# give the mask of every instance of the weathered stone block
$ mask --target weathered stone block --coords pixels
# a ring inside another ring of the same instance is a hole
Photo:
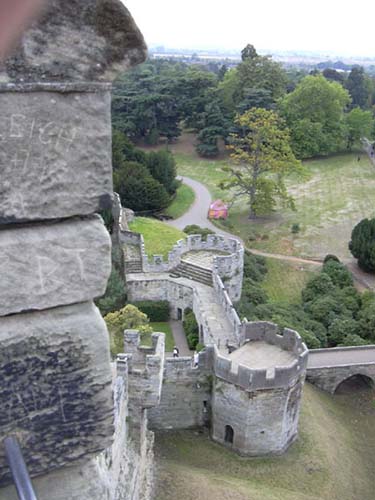
[[[44,5],[44,9],[38,19],[23,35],[16,50],[0,69],[0,80],[5,81],[80,81],[111,80],[120,72],[145,60],[146,56],[146,47],[143,37],[128,11],[120,0],[48,0]]]
[[[0,230],[0,316],[27,310],[35,310],[87,301],[104,293],[111,268],[110,238],[100,217],[94,216],[88,219],[45,224],[32,224],[27,226]]]
[[[0,106],[1,110],[0,133],[0,223],[53,219],[94,213],[103,208],[110,208],[112,191],[111,129],[110,106],[110,89],[104,84],[73,85],[40,84],[36,85],[0,85]]]
[[[1,378],[0,395],[0,438],[14,433],[20,442],[28,467],[32,475],[40,474],[99,452],[110,446],[113,433],[113,402],[112,398],[110,360],[106,327],[97,308],[91,302],[44,311],[15,315],[0,319],[0,374]],[[4,455],[4,449],[0,446],[0,484],[6,483],[10,478]]]

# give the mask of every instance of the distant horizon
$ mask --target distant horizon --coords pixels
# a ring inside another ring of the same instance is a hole
[[[375,59],[375,49],[372,35],[375,7],[369,8],[366,0],[357,0],[355,7],[350,9],[338,0],[316,0],[312,3],[302,4],[297,0],[285,0],[281,2],[274,0],[266,0],[262,3],[249,3],[242,0],[232,0],[230,6],[223,7],[213,0],[190,0],[188,4],[182,4],[173,0],[161,0],[157,3],[146,0],[122,0],[130,11],[143,34],[148,45],[180,49],[216,49],[237,52],[249,43],[253,44],[259,52],[273,53],[288,52],[319,54],[326,56]]]
[[[320,56],[336,58],[351,58],[369,60],[375,60],[375,52],[373,56],[350,53],[342,53],[326,50],[300,49],[296,48],[292,49],[278,49],[255,47],[258,53],[262,55],[269,54],[269,55],[278,54],[276,55],[285,54],[307,55],[314,56]],[[190,52],[200,52],[228,54],[241,56],[241,52],[244,47],[239,48],[237,47],[209,46],[169,46],[171,45],[155,42],[148,42],[148,46],[149,50],[154,50],[160,47],[166,50]]]

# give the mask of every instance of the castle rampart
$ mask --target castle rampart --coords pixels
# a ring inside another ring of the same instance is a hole
[[[283,453],[296,437],[302,389],[305,377],[308,351],[297,332],[285,328],[280,336],[278,326],[267,322],[244,323],[242,330],[242,346],[228,355],[220,353],[217,346],[213,346],[213,370],[215,375],[212,396],[212,435],[213,439],[236,450],[240,454],[254,456]]]
[[[164,370],[162,393],[160,405],[150,410],[149,413],[150,429],[184,429],[207,426],[210,422],[211,408],[212,372],[210,368],[210,356],[207,349],[199,355],[199,365],[195,368],[192,357],[170,358],[166,359]]]

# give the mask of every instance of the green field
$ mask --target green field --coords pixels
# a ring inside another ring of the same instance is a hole
[[[288,190],[295,197],[297,212],[280,208],[274,215],[259,218],[257,222],[249,221],[247,217],[247,206],[245,198],[239,199],[231,209],[227,227],[241,236],[248,246],[270,252],[292,255],[321,258],[331,252],[342,258],[351,257],[347,247],[353,226],[364,217],[373,217],[375,213],[374,199],[375,195],[375,169],[366,156],[362,155],[361,161],[357,162],[357,155],[347,154],[305,162],[307,175],[303,180],[287,179]],[[212,161],[199,160],[180,154],[176,156],[179,173],[205,183],[214,197],[228,197],[228,193],[224,193],[216,186],[224,175],[220,168],[228,160]],[[300,224],[301,231],[295,236],[291,232],[292,224]]]
[[[264,280],[261,285],[267,293],[270,302],[300,303],[301,297],[301,291],[305,286],[308,280],[313,276],[314,272],[318,272],[321,266],[315,266],[307,264],[296,263],[288,262],[270,258],[267,258],[267,273]]]
[[[158,463],[158,479],[156,500],[328,500],[374,500],[375,434],[373,430],[375,422],[374,391],[333,397],[305,384],[299,439],[285,455],[276,458],[250,459],[241,458],[213,442],[205,435],[192,431],[156,434],[156,455]]]
[[[165,210],[165,214],[175,219],[182,216],[186,212],[187,212],[190,207],[193,203],[195,199],[195,194],[193,190],[188,186],[184,184],[180,184],[182,185],[177,189],[176,195],[173,201],[169,207]]]
[[[177,241],[186,237],[185,233],[162,222],[150,218],[140,217],[136,217],[129,225],[131,231],[137,232],[142,234],[144,238],[146,253],[151,257],[154,255],[163,255],[164,259]]]

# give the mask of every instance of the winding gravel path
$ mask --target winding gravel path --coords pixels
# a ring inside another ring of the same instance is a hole
[[[241,238],[219,228],[210,221],[207,217],[209,206],[212,200],[211,195],[208,190],[204,185],[197,181],[187,177],[180,177],[184,184],[185,184],[192,188],[195,193],[195,201],[188,211],[178,219],[165,221],[168,224],[181,230],[188,225],[195,224],[210,229],[223,236],[239,240],[248,250],[255,254],[280,260],[309,264],[320,266],[323,261],[306,259],[293,256],[288,256],[280,254],[269,253],[247,247]]]
[[[212,200],[211,195],[206,186],[197,181],[187,177],[180,177],[184,184],[192,188],[195,193],[195,201],[188,211],[181,217],[177,219],[166,221],[166,223],[177,228],[182,230],[186,226],[192,224],[196,224],[202,227],[210,229],[223,236],[237,239],[242,242],[245,248],[254,254],[279,260],[303,264],[308,264],[318,266],[322,266],[322,260],[316,259],[307,259],[305,258],[265,252],[248,247],[241,238],[219,228],[212,223],[207,217],[209,206]],[[357,288],[361,291],[368,289],[375,289],[375,277],[361,271],[358,267],[355,259],[344,259],[343,261],[352,273],[356,283]]]

